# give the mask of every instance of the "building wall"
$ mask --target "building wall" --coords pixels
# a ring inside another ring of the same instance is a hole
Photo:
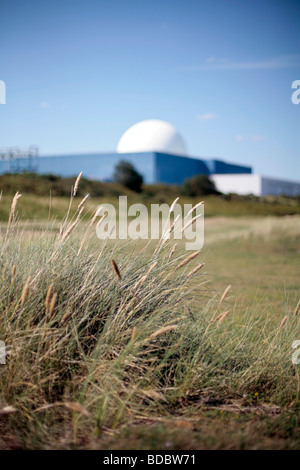
[[[239,173],[243,171],[245,173],[251,172],[251,168],[230,164],[217,160],[206,160],[155,152],[143,152],[139,153],[115,153],[87,154],[52,156],[39,157],[34,163],[35,167],[30,169],[41,174],[57,174],[63,177],[71,176],[75,176],[82,171],[85,177],[92,179],[106,181],[111,181],[115,165],[121,160],[126,160],[133,164],[137,171],[143,175],[145,183],[149,184],[154,183],[181,184],[184,180],[197,174],[204,174],[208,175],[213,171],[216,173]],[[27,158],[18,158],[12,166],[8,161],[0,161],[0,173],[19,171],[25,170],[30,171]]]
[[[39,159],[38,170],[39,173],[56,173],[62,176],[73,176],[82,171],[85,177],[92,179],[104,181],[111,181],[116,164],[122,160],[125,160],[133,164],[137,171],[143,174],[144,180],[147,183],[154,183],[154,153],[144,152],[146,153],[134,154],[120,154],[116,153],[100,154],[75,155],[56,157],[42,157]]]
[[[300,183],[291,181],[263,177],[259,175],[251,174],[233,174],[229,175],[223,174],[225,175],[211,175],[211,177],[215,183],[216,187],[220,192],[227,193],[234,193],[244,195],[252,194],[257,196],[276,195],[283,195],[293,196],[300,195]]]
[[[166,154],[156,153],[155,156],[155,178],[156,182],[160,183],[173,184],[181,184],[185,179],[193,176],[196,174],[204,174],[209,175],[209,170],[204,160],[197,159]]]
[[[146,152],[137,154],[121,154],[117,153],[97,154],[67,155],[38,157],[37,166],[36,171],[41,174],[56,174],[65,177],[78,175],[82,170],[84,177],[97,180],[106,181],[111,181],[115,166],[119,161],[124,160],[128,161],[133,164],[137,171],[143,175],[145,183],[151,183],[155,182],[154,177],[155,173],[154,164],[154,152]],[[8,161],[0,161],[0,173],[8,172],[13,170]],[[26,165],[27,159],[19,158],[18,163],[20,170],[27,169]]]
[[[300,183],[292,181],[263,177],[261,178],[262,184],[262,190],[261,192],[262,196],[269,195],[269,194],[274,195],[284,195],[293,196],[300,195]]]
[[[211,175],[211,178],[215,183],[217,190],[223,193],[234,193],[242,195],[252,194],[260,197],[262,191],[261,188],[261,176],[253,174],[225,174],[223,175]]]
[[[228,163],[220,160],[213,159],[211,160],[205,160],[205,162],[209,170],[209,173],[214,174],[251,174],[252,172],[252,167]]]

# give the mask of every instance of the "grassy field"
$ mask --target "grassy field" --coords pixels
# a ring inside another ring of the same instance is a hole
[[[0,288],[1,310],[0,337],[7,345],[7,363],[0,366],[0,448],[183,449],[300,449],[299,365],[292,365],[292,342],[300,339],[299,314],[296,309],[300,296],[299,276],[300,232],[300,215],[264,216],[257,208],[261,202],[254,201],[253,213],[246,204],[237,210],[234,201],[224,201],[226,210],[212,199],[208,215],[221,214],[205,220],[205,244],[203,250],[191,260],[180,244],[172,255],[172,239],[157,252],[157,241],[147,246],[133,242],[102,242],[95,237],[95,225],[89,221],[100,199],[88,201],[82,213],[74,199],[69,220],[57,221],[67,212],[69,200],[54,197],[49,217],[49,198],[28,196],[15,200],[8,223],[12,198],[5,195],[1,202],[1,281]],[[18,221],[17,211],[25,217],[28,221]],[[39,206],[41,211],[26,212],[26,203],[29,211]],[[275,203],[283,214],[282,204]]]
[[[18,208],[19,214],[23,219],[34,220],[43,220],[55,217],[60,219],[64,217],[68,209],[71,189],[74,179],[70,178],[63,178],[53,175],[42,175],[26,174],[12,174],[0,175],[0,188],[2,200],[0,207],[0,221],[8,221],[10,206],[12,197],[17,191],[23,195],[19,202]],[[115,183],[105,183],[82,178],[78,190],[77,196],[83,198],[88,194],[92,197],[86,202],[85,207],[92,214],[97,206],[106,202],[118,206],[118,195],[124,195],[128,197],[128,204],[143,203],[149,208],[152,203],[166,203],[170,205],[179,195],[181,204],[189,203],[195,204],[204,197],[190,198],[182,195],[180,186],[172,186],[160,184],[152,185],[144,185],[141,193],[137,193]],[[300,215],[300,198],[280,197],[269,196],[265,197],[245,196],[233,195],[205,196],[205,217],[220,216],[231,216],[236,217],[245,216],[269,216]],[[74,216],[75,204],[70,214]]]

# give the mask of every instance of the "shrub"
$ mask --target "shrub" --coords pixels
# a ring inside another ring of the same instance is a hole
[[[182,194],[191,197],[207,195],[214,194],[220,194],[216,189],[214,182],[206,175],[200,174],[201,175],[196,175],[192,177],[185,180],[182,186]]]
[[[126,187],[132,190],[137,192],[141,192],[143,181],[143,177],[139,174],[131,163],[124,161],[120,161],[116,166],[113,178],[115,182],[121,184]]]

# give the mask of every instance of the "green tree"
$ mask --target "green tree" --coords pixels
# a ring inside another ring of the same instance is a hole
[[[213,194],[220,194],[216,189],[214,182],[206,175],[202,174],[199,174],[185,180],[182,186],[182,194],[191,197],[197,196],[201,196]]]
[[[139,192],[142,190],[143,178],[136,170],[132,164],[126,161],[121,161],[115,166],[115,170],[113,176],[113,180],[118,183],[134,191]]]

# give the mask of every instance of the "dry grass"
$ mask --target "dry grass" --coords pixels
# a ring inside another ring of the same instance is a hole
[[[194,259],[200,251],[188,255],[178,247],[171,250],[172,241],[159,240],[157,246],[137,246],[136,242],[109,242],[97,240],[94,231],[95,218],[86,224],[81,223],[86,214],[83,203],[72,213],[73,191],[68,211],[58,230],[51,220],[37,230],[26,229],[18,220],[15,207],[6,226],[1,229],[1,234],[0,339],[6,342],[8,363],[0,366],[0,427],[2,436],[12,436],[24,448],[59,447],[58,443],[65,441],[64,447],[79,445],[87,435],[86,447],[92,447],[96,439],[108,432],[113,434],[138,420],[150,420],[155,416],[165,422],[176,416],[181,423],[188,422],[192,413],[200,413],[204,398],[225,404],[228,399],[239,401],[258,396],[266,406],[290,407],[295,413],[299,406],[299,371],[291,362],[291,343],[300,332],[297,301],[290,305],[284,318],[264,316],[264,306],[260,306],[260,318],[253,304],[240,311],[227,287],[223,294],[207,292],[203,264]],[[5,437],[0,446],[5,447]]]

